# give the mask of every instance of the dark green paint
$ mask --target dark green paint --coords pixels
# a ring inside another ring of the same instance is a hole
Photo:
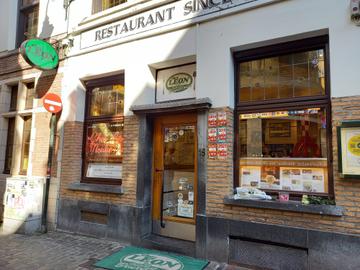
[[[59,61],[59,57],[57,52],[52,45],[45,41],[38,39],[30,39],[32,40],[27,40],[22,43],[21,48],[21,53],[24,58],[30,65],[42,70],[49,70],[57,68]]]

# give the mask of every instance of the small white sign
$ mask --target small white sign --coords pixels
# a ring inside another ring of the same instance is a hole
[[[88,166],[87,173],[86,177],[97,178],[104,178],[121,179],[122,177],[122,165],[118,164],[95,163],[94,163],[89,163]]]
[[[189,99],[196,97],[195,89],[196,71],[196,64],[191,64],[178,67],[161,70],[159,70],[157,74],[156,91],[156,102],[162,102],[178,100]]]
[[[178,202],[178,216],[182,217],[193,218],[193,204],[190,204],[182,202]]]

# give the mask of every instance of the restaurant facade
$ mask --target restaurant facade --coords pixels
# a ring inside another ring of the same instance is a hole
[[[244,266],[271,269],[356,269],[360,267],[358,252],[360,245],[360,171],[360,101],[358,45],[360,41],[358,21],[353,15],[356,1],[252,0],[95,1],[70,1],[65,10],[67,23],[66,35],[59,39],[65,55],[61,65],[61,94],[63,106],[58,126],[59,134],[56,168],[58,182],[56,229],[104,238],[128,241],[134,245],[165,250],[202,258]],[[40,10],[40,21],[45,22],[45,13]],[[60,19],[51,23],[57,29]],[[47,9],[55,8],[53,2]]]

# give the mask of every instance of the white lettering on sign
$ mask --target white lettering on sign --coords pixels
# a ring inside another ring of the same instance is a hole
[[[129,269],[137,269],[158,270],[181,270],[185,267],[181,262],[175,259],[170,257],[162,256],[155,254],[145,254],[139,253],[141,254],[132,254],[122,258],[120,262],[115,266],[116,268]]]
[[[145,12],[127,18],[119,21],[84,32],[81,35],[81,43],[80,48],[83,49],[102,44],[134,35],[146,32],[170,25],[176,27],[176,24],[184,22],[191,24],[198,22],[198,20],[206,20],[208,15],[214,14],[219,16],[223,14],[225,10],[229,10],[239,7],[238,10],[241,10],[242,5],[244,10],[249,7],[252,3],[263,4],[280,1],[281,0],[189,0],[181,0],[176,2]],[[196,17],[197,21],[193,22]]]

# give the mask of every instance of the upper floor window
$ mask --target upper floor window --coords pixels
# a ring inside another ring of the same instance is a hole
[[[93,0],[93,5],[92,12],[93,14],[113,7],[127,2],[127,0]]]
[[[235,63],[237,72],[236,105],[236,171],[235,186],[254,187],[270,192],[287,192],[294,196],[304,194],[333,195],[331,156],[331,128],[327,62],[328,42],[328,36],[320,37],[239,52],[235,54]]]
[[[37,36],[38,19],[39,9],[39,0],[21,0],[19,6],[19,20],[18,24],[17,43],[19,47],[23,41],[29,39],[36,38]]]

